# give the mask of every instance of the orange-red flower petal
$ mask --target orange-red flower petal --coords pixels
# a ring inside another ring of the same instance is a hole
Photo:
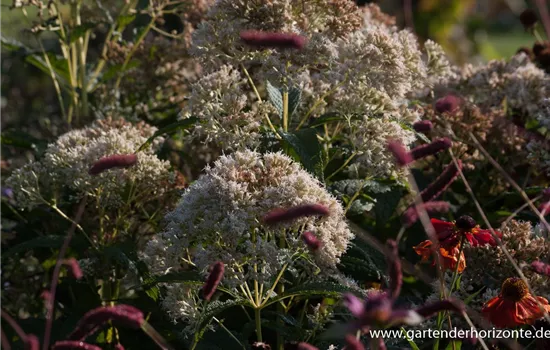
[[[504,328],[508,328],[526,324],[533,324],[537,319],[542,318],[544,314],[537,304],[537,300],[541,303],[546,311],[550,313],[550,306],[547,299],[540,297],[534,297],[530,294],[529,294],[517,302],[505,298],[500,295],[489,300],[484,306],[482,310],[483,313],[486,318],[497,327]]]
[[[466,261],[465,257],[464,252],[460,253],[460,258],[459,255],[460,250],[458,245],[451,245],[441,244],[439,248],[439,253],[441,257],[443,266],[444,269],[454,271],[457,267],[458,263],[458,272],[461,273],[466,267]],[[428,261],[432,255],[432,242],[429,240],[427,240],[422,242],[418,245],[413,248],[418,255],[422,257],[422,261]],[[435,266],[435,260],[433,264]]]

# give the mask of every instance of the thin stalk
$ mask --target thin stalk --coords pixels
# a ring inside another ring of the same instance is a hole
[[[50,289],[50,296],[46,301],[46,308],[47,312],[46,319],[46,325],[44,333],[44,338],[42,350],[48,350],[49,346],[51,333],[53,324],[55,300],[55,296],[60,272],[63,260],[68,248],[73,235],[78,225],[78,223],[81,219],[86,205],[86,199],[83,199],[80,204],[77,210],[74,221],[72,220],[72,224],[69,230],[61,248],[60,249],[53,273]]]
[[[283,93],[283,129],[286,133],[288,131],[289,113],[289,96],[288,91],[285,90]]]
[[[247,349],[246,348],[238,338],[219,320],[215,317],[212,318],[221,326],[222,330],[223,329],[228,333],[230,337],[236,341],[243,349]]]
[[[346,159],[342,166],[341,166],[335,171],[325,178],[325,181],[327,181],[338,173],[348,165],[358,153],[359,152],[354,152],[351,156]]]
[[[274,283],[268,292],[267,292],[265,297],[263,301],[260,305],[260,307],[262,307],[267,303],[270,298],[270,296],[273,292],[277,285],[280,279],[284,273],[288,265],[288,263],[285,263],[282,268],[275,280]]]
[[[257,341],[259,342],[263,342],[262,337],[261,318],[261,308],[259,307],[255,307],[257,308],[254,308],[255,319],[256,333]]]
[[[148,34],[156,19],[155,17],[152,17],[151,20],[139,36],[129,53],[126,57],[121,68],[121,72],[118,76],[114,86],[114,91],[118,90],[119,87],[124,74],[124,72],[132,57],[139,47],[143,41],[146,35]]]

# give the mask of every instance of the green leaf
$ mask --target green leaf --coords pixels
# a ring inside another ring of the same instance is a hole
[[[36,147],[34,143],[28,138],[21,135],[20,136],[12,134],[4,133],[0,133],[0,145],[4,145],[11,146],[28,149],[36,149]]]
[[[322,147],[317,138],[316,130],[312,129],[302,129],[297,131],[289,133],[283,132],[280,133],[283,139],[293,152],[287,152],[303,165],[305,169],[314,175],[323,182],[323,170],[324,166],[323,157],[323,152]]]
[[[109,66],[110,67],[106,69],[101,78],[101,81],[106,82],[115,77],[119,74],[121,74],[139,66],[140,62],[137,60],[131,60],[126,66],[123,70],[123,64],[117,64]]]
[[[461,349],[462,341],[451,341],[448,345],[445,350],[459,350]]]
[[[281,91],[278,88],[273,85],[268,81],[267,82],[266,87],[268,95],[268,99],[278,111],[279,117],[283,117],[283,99]]]
[[[136,15],[122,15],[124,16],[119,16],[117,19],[117,23],[119,27],[123,28],[133,22],[136,17]]]
[[[342,293],[350,292],[354,291],[352,289],[337,283],[325,282],[315,282],[313,283],[307,284],[287,290],[284,294],[272,298],[263,306],[264,308],[285,299],[296,296],[310,297],[317,296],[327,296],[340,297]]]
[[[90,23],[85,23],[75,27],[71,29],[69,38],[69,42],[72,43],[77,40],[83,36],[90,30],[96,27],[97,23],[93,23],[89,22]]]
[[[403,188],[396,187],[390,191],[376,195],[376,204],[374,210],[376,217],[376,222],[378,228],[389,220],[395,212],[397,206],[403,195]]]
[[[43,236],[35,238],[17,245],[7,250],[2,252],[2,259],[10,257],[16,254],[21,252],[25,252],[34,248],[60,248],[66,238],[63,236],[55,236],[51,235],[49,236]]]
[[[401,328],[402,334],[405,336],[408,342],[411,347],[411,349],[416,350],[420,350],[419,348],[413,340],[409,338],[407,334],[405,329],[402,326]]]
[[[205,329],[212,319],[214,317],[220,313],[230,308],[237,306],[248,306],[249,304],[248,300],[242,299],[236,300],[229,300],[222,302],[217,300],[209,303],[204,310],[201,315],[198,321],[198,334],[203,334]]]
[[[288,93],[289,94],[288,99],[288,104],[289,118],[292,116],[300,104],[301,98],[301,90],[295,87],[291,87]]]
[[[195,271],[181,271],[179,272],[174,272],[159,276],[153,276],[146,282],[145,286],[151,285],[155,285],[159,283],[172,283],[185,282],[202,284],[203,277],[199,273]]]
[[[312,119],[314,120],[308,125],[313,128],[319,126],[329,123],[334,122],[344,121],[347,120],[344,116],[336,112],[330,112],[325,114],[324,114],[317,118]]]
[[[162,128],[156,132],[142,145],[137,149],[136,153],[141,151],[148,147],[156,138],[164,134],[171,134],[181,130],[187,129],[193,126],[199,119],[195,117],[191,117],[171,124],[167,126]]]
[[[25,61],[33,65],[47,74],[51,76],[51,72],[42,52],[38,52],[33,50],[16,40],[2,36],[0,36],[0,40],[3,48],[9,51],[19,51],[25,57]],[[60,56],[59,57],[51,52],[46,52],[45,55],[47,55],[55,75],[58,80],[65,86],[67,86],[69,79],[69,68],[67,60]]]

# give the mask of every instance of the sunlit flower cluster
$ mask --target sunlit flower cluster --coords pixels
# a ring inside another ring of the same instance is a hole
[[[128,169],[112,169],[96,176],[89,174],[89,170],[94,163],[103,157],[116,154],[133,154],[154,133],[156,129],[143,123],[133,125],[122,120],[107,119],[99,121],[88,127],[71,131],[61,136],[56,142],[49,145],[42,159],[16,170],[6,181],[6,185],[12,188],[18,206],[30,209],[47,201],[55,200],[58,204],[64,201],[77,201],[86,196],[99,201],[102,206],[113,207],[121,204],[125,191],[133,190],[134,195],[147,196],[142,199],[147,200],[151,197],[161,195],[172,180],[169,163],[161,160],[154,153],[162,143],[162,138],[156,139],[151,147],[137,153],[137,163]]]
[[[270,153],[262,155],[252,151],[235,152],[232,156],[222,156],[184,194],[177,208],[167,216],[168,224],[167,229],[148,244],[142,255],[153,273],[161,273],[180,270],[190,258],[187,254],[192,251],[193,264],[204,273],[213,262],[220,261],[225,264],[225,275],[221,285],[234,287],[251,280],[269,284],[272,278],[287,263],[299,274],[310,278],[322,278],[335,267],[353,236],[344,220],[343,209],[338,201],[325,190],[317,180],[286,156],[279,153]],[[328,209],[329,215],[322,218],[306,217],[270,226],[264,226],[264,216],[274,209],[313,203],[321,204]],[[305,231],[313,232],[322,245],[314,252],[309,252],[300,235]],[[169,306],[165,303],[172,313],[176,312],[176,305]],[[312,258],[306,260],[298,258],[304,254]]]

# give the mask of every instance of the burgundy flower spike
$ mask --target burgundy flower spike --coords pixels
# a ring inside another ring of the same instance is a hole
[[[251,30],[241,32],[240,35],[241,40],[248,45],[263,48],[279,48],[302,49],[305,45],[307,41],[305,37],[290,33],[280,33],[256,31]]]
[[[274,209],[264,216],[263,221],[265,224],[270,225],[291,221],[302,217],[311,216],[326,216],[330,213],[328,208],[320,204],[307,204],[303,205],[294,207],[287,209]]]
[[[102,158],[95,162],[89,170],[89,175],[97,175],[107,170],[114,168],[127,168],[132,166],[137,163],[137,154],[122,154],[118,155],[107,156]]]
[[[225,267],[223,262],[217,262],[212,266],[211,271],[209,275],[207,280],[202,289],[202,296],[205,300],[209,301],[214,294],[219,284],[223,278]]]

